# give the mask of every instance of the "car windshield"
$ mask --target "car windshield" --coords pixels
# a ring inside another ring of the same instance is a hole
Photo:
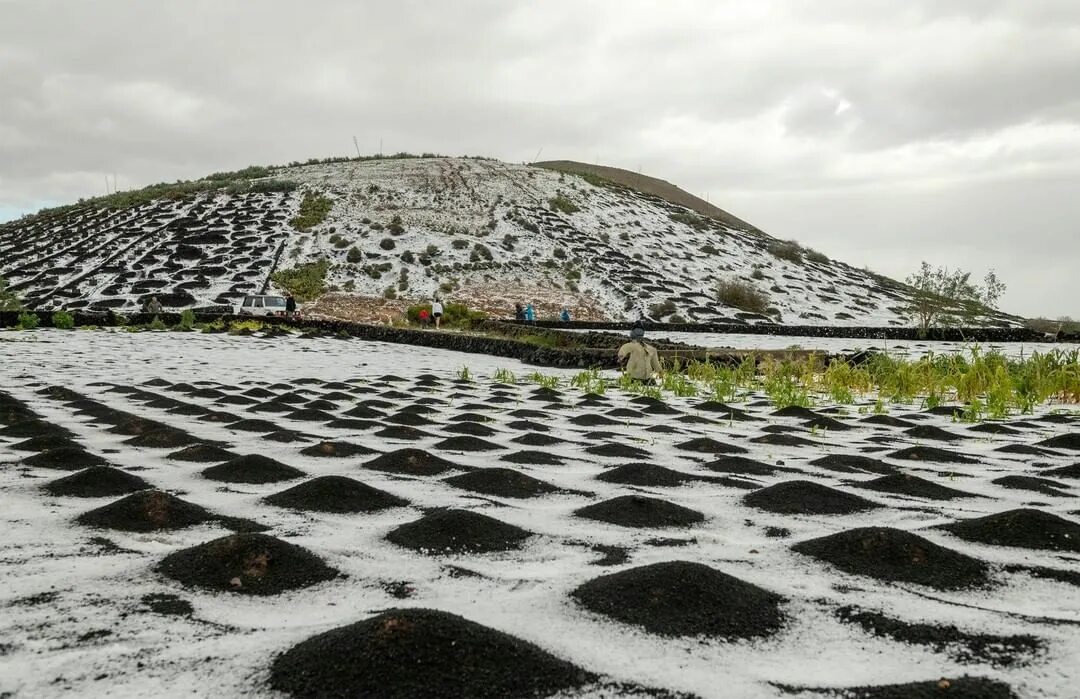
[[[266,297],[264,300],[264,307],[279,307],[284,308],[286,305],[286,300],[281,297]]]

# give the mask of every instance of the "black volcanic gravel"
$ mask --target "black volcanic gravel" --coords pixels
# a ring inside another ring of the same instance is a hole
[[[148,488],[149,484],[142,478],[108,466],[93,466],[79,472],[50,482],[42,487],[47,493],[57,496],[97,497],[123,495]]]
[[[584,451],[593,455],[612,458],[646,459],[651,456],[647,451],[639,448],[624,444],[612,443],[603,444],[586,447]]]
[[[900,684],[821,689],[803,687],[777,686],[786,693],[799,693],[810,692],[817,696],[831,696],[840,699],[1019,699],[1007,684],[994,680],[978,677],[965,676],[942,678]]]
[[[338,577],[339,573],[307,550],[268,535],[253,533],[230,535],[170,554],[156,567],[157,571],[188,586],[253,595],[272,595],[289,590],[305,587]]]
[[[412,426],[426,426],[432,424],[431,420],[418,413],[412,412],[404,412],[400,411],[384,418],[384,422],[392,424]]]
[[[627,495],[614,498],[573,511],[576,516],[623,526],[639,528],[674,527],[687,527],[705,520],[703,513],[659,499],[637,495]]]
[[[509,441],[526,446],[549,446],[566,442],[566,440],[552,436],[533,432],[524,434],[514,438]]]
[[[523,450],[501,456],[499,461],[504,461],[509,463],[520,464],[556,466],[566,463],[563,457],[548,452],[532,450]]]
[[[979,462],[975,459],[953,451],[927,446],[913,446],[890,453],[888,456],[895,459],[949,463],[974,464]]]
[[[434,448],[450,451],[489,451],[505,449],[507,447],[475,437],[469,436],[457,436],[442,440],[434,445]]]
[[[969,431],[984,434],[1007,435],[1017,435],[1022,434],[1021,430],[1010,427],[1000,423],[984,423],[968,427]]]
[[[324,441],[308,447],[300,451],[301,454],[306,456],[330,458],[346,458],[361,455],[369,455],[377,453],[376,451],[358,444],[342,441]]]
[[[442,428],[442,432],[480,437],[489,437],[498,434],[498,431],[483,424],[472,422],[463,422],[448,425]]]
[[[189,445],[200,441],[187,432],[177,429],[168,427],[142,433],[125,440],[124,443],[132,446],[152,448],[164,448],[173,449]]]
[[[915,423],[888,415],[874,415],[860,420],[861,423],[866,424],[902,428],[910,428],[915,426]]]
[[[619,421],[602,415],[590,414],[584,414],[573,417],[568,422],[580,426],[590,427],[599,426],[609,426],[623,424]]]
[[[290,430],[281,430],[261,436],[263,440],[279,443],[291,443],[312,441],[314,437],[303,433]]]
[[[850,514],[880,507],[879,505],[856,495],[833,489],[814,482],[802,480],[794,480],[780,483],[761,489],[744,496],[743,501],[746,505],[771,512],[787,514]]]
[[[80,515],[76,521],[82,525],[128,531],[148,531],[178,529],[214,520],[217,518],[200,506],[187,502],[167,493],[157,490],[141,491]]]
[[[950,488],[912,475],[896,473],[865,482],[853,484],[857,487],[882,492],[938,500],[946,500],[969,497],[976,497],[972,494]]]
[[[766,434],[749,440],[753,443],[792,447],[817,446],[818,443],[805,438],[789,434]]]
[[[410,502],[392,494],[347,477],[337,476],[325,476],[315,478],[293,487],[266,497],[263,501],[277,506],[299,510],[338,513],[372,512],[390,508],[407,506]]]
[[[569,695],[596,680],[596,676],[525,641],[446,612],[415,608],[389,610],[376,616],[311,637],[275,658],[270,673],[270,686],[295,697],[368,697],[373,699],[411,697],[501,699],[505,697],[543,697],[563,692]]]
[[[904,434],[912,438],[919,439],[927,439],[941,441],[961,441],[965,439],[962,435],[950,432],[935,426],[925,425],[920,425],[915,427],[905,430]]]
[[[432,476],[455,470],[460,471],[468,471],[474,468],[452,462],[419,449],[409,448],[387,453],[363,464],[362,468],[403,475],[422,476]]]
[[[445,483],[461,489],[493,496],[513,498],[529,498],[557,492],[558,488],[546,482],[528,476],[512,469],[502,468],[484,468],[443,479]]]
[[[701,477],[646,463],[634,463],[623,465],[609,470],[598,476],[597,480],[607,482],[650,487],[672,487],[681,485],[688,482],[705,479]]]
[[[699,563],[675,561],[634,568],[590,580],[573,591],[570,595],[587,610],[630,624],[643,627],[649,632],[666,636],[704,635],[730,639],[766,636],[778,630],[784,621],[778,605],[783,601],[781,596]]]
[[[388,533],[386,537],[391,543],[426,554],[482,553],[518,549],[532,534],[525,530],[482,514],[456,509],[441,509],[433,511],[414,521],[400,526]]]
[[[988,566],[983,562],[952,550],[937,545],[909,532],[885,527],[865,527],[846,531],[801,542],[791,546],[794,551],[825,561],[850,574],[863,575],[884,580],[916,583],[943,590],[963,588],[987,583]]]
[[[99,466],[107,463],[105,459],[97,455],[89,453],[78,447],[61,447],[41,452],[23,459],[23,463],[30,466],[60,470],[77,470],[92,466]]]
[[[737,475],[756,476],[769,476],[781,472],[791,472],[792,469],[772,466],[746,457],[736,456],[726,456],[704,464],[703,467],[712,471]]]
[[[850,473],[870,473],[886,475],[896,473],[897,467],[888,464],[879,460],[859,455],[830,454],[808,462],[812,465],[820,467],[833,472]]]
[[[83,451],[82,445],[69,438],[61,435],[49,434],[30,438],[14,444],[8,445],[8,448],[19,451],[36,452],[43,452],[56,449],[69,448]]]
[[[1080,524],[1040,510],[1023,508],[1011,510],[977,518],[960,521],[939,527],[966,540],[995,545],[1059,551],[1080,552]]]
[[[889,617],[877,612],[847,606],[836,610],[837,616],[844,622],[857,624],[869,633],[890,638],[899,642],[928,646],[939,652],[944,652],[961,662],[984,662],[997,666],[1006,666],[1025,661],[1045,648],[1045,644],[1033,635],[1022,635],[1006,636],[965,632],[952,625],[934,625],[922,623],[910,623]]]
[[[405,441],[416,441],[427,438],[429,434],[423,431],[413,427],[397,425],[392,425],[384,428],[375,433],[375,436],[387,439],[391,439]]]
[[[201,472],[204,477],[213,480],[235,483],[247,483],[254,484],[271,483],[303,477],[305,473],[300,470],[264,456],[256,454],[250,454],[237,457],[221,464],[206,469]]]
[[[684,451],[709,454],[744,454],[749,451],[745,448],[725,443],[709,438],[696,438],[674,445],[675,448]]]
[[[1070,433],[1060,435],[1038,442],[1037,445],[1055,449],[1063,449],[1076,451],[1080,451],[1080,433]]]
[[[1005,488],[1012,489],[1028,490],[1053,497],[1060,497],[1069,496],[1069,494],[1058,489],[1067,487],[1063,484],[1052,480],[1037,477],[1012,475],[995,479],[991,482]]]
[[[198,463],[217,463],[229,460],[238,456],[237,454],[217,446],[208,444],[197,444],[166,455],[168,459]]]
[[[227,425],[228,429],[234,430],[265,433],[277,431],[280,427],[275,423],[267,420],[257,419],[243,419],[231,424]]]
[[[1080,478],[1080,463],[1076,463],[1068,466],[1060,467],[1044,471],[1041,473],[1044,475],[1052,476],[1056,478]]]

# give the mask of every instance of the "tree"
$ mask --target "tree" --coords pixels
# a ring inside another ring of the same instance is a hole
[[[22,310],[23,306],[14,292],[9,290],[7,282],[4,278],[0,277],[0,312],[7,311],[17,311]]]
[[[924,260],[918,272],[909,276],[906,281],[913,289],[913,296],[904,310],[918,322],[918,326],[923,333],[935,325],[953,326],[972,321],[981,314],[995,307],[1006,286],[991,269],[986,275],[982,285],[970,282],[971,273],[958,269],[953,271],[943,267],[933,268]]]

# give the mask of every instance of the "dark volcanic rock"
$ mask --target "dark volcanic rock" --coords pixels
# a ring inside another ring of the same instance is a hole
[[[173,449],[189,445],[198,441],[195,437],[182,430],[171,428],[163,428],[142,433],[125,440],[124,443],[132,446],[154,448],[166,448]]]
[[[576,516],[623,526],[639,528],[674,527],[687,527],[705,520],[703,513],[659,499],[635,495],[628,495],[614,498],[573,511]]]
[[[512,469],[502,468],[484,468],[444,479],[444,482],[461,489],[500,497],[519,498],[529,498],[557,492],[559,488],[546,482],[528,476]]]
[[[943,590],[971,587],[987,582],[988,566],[981,561],[940,546],[909,532],[885,527],[865,527],[846,531],[801,542],[791,546],[794,551],[823,560],[850,574],[863,575],[884,580],[916,583]]]
[[[890,415],[875,415],[859,420],[865,424],[878,425],[882,426],[904,428],[910,428],[915,426],[916,423],[891,416]]]
[[[705,480],[701,477],[646,463],[631,463],[611,469],[598,476],[597,479],[606,482],[652,487],[671,487],[698,480]]]
[[[563,693],[569,695],[596,680],[595,676],[523,640],[445,612],[417,608],[390,610],[365,620],[313,636],[277,657],[271,666],[270,685],[295,697],[475,697],[479,699],[501,699],[505,697],[540,697]]]
[[[968,519],[939,527],[966,540],[995,545],[1061,551],[1080,552],[1080,524],[1036,509],[1015,509],[978,518]]]
[[[818,443],[801,437],[789,434],[777,434],[767,434],[751,439],[753,443],[792,447],[817,446]]]
[[[156,568],[159,572],[186,585],[215,590],[254,595],[271,595],[290,590],[305,587],[338,577],[339,573],[307,550],[267,535],[248,533],[230,535],[168,555]]]
[[[455,463],[441,458],[423,450],[410,448],[387,453],[363,464],[363,468],[397,474],[419,476],[431,476],[454,470],[463,471],[468,471],[474,468]]]
[[[47,492],[56,496],[97,497],[123,495],[148,488],[149,484],[140,477],[106,466],[93,466],[82,471],[50,482],[42,488]]]
[[[402,525],[391,531],[386,538],[392,543],[426,554],[482,553],[518,549],[532,534],[524,529],[508,524],[482,514],[456,509],[441,509],[429,513],[418,520]]]
[[[300,470],[264,456],[256,454],[251,454],[238,457],[221,464],[209,468],[202,471],[202,475],[208,479],[226,482],[259,484],[276,482],[303,477],[305,473]]]
[[[350,478],[339,476],[322,476],[266,497],[264,501],[277,506],[300,510],[339,513],[371,512],[390,508],[407,506],[409,501]]]
[[[244,419],[228,425],[227,428],[233,430],[263,433],[268,433],[277,431],[281,428],[276,424],[267,420],[255,419]]]
[[[853,484],[857,487],[876,491],[937,500],[946,500],[969,497],[976,497],[975,495],[943,486],[939,484],[911,475],[897,473],[861,483]]]
[[[787,514],[848,514],[877,508],[881,506],[863,498],[816,483],[803,480],[795,480],[780,483],[761,489],[744,496],[743,501],[746,505],[772,512]]]
[[[588,610],[626,623],[643,627],[650,632],[666,636],[704,635],[730,639],[766,636],[778,630],[784,621],[778,605],[783,601],[781,596],[699,563],[676,561],[643,566],[596,578],[585,583],[571,593],[572,597]]]

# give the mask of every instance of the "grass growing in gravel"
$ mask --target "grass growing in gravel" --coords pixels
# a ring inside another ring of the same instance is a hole
[[[299,208],[298,215],[290,221],[291,225],[299,231],[307,232],[313,227],[323,222],[331,210],[333,201],[318,193],[308,191],[304,196]]]
[[[322,259],[316,262],[304,264],[288,269],[275,272],[271,275],[271,280],[277,285],[285,290],[301,302],[314,300],[326,292],[326,275],[329,269],[329,260]]]

